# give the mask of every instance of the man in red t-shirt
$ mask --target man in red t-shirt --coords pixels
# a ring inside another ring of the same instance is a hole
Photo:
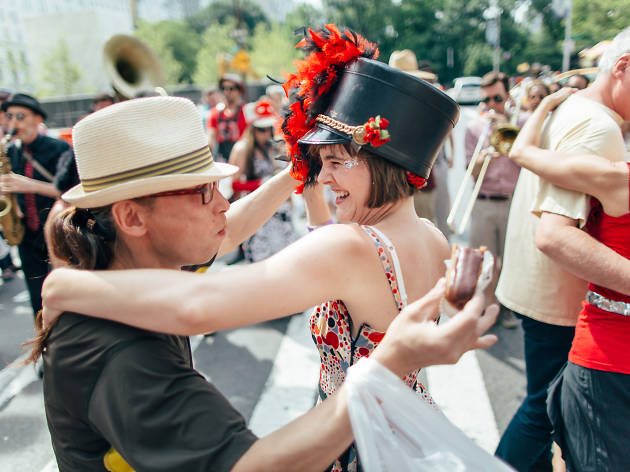
[[[215,160],[222,162],[227,162],[232,148],[234,144],[242,135],[247,125],[243,110],[243,105],[242,100],[245,90],[244,85],[240,77],[235,74],[224,74],[219,81],[219,87],[225,98],[225,103],[221,103],[211,110],[208,120],[208,128],[209,144],[214,153]]]

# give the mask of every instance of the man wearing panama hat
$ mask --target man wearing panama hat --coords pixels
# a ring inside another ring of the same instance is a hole
[[[22,266],[34,314],[41,309],[41,290],[44,278],[49,271],[48,253],[44,237],[43,227],[50,209],[61,193],[77,183],[77,178],[72,151],[69,145],[63,141],[39,134],[39,129],[46,117],[46,113],[37,99],[24,93],[15,93],[2,103],[9,130],[15,133],[15,140],[7,151],[11,166],[12,172],[0,177],[0,191],[17,194],[17,199],[25,229],[24,237],[18,247]]]

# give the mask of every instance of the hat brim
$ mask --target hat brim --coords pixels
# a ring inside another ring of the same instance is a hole
[[[403,71],[417,78],[422,79],[428,81],[436,81],[438,77],[437,76],[436,74],[426,71],[418,70],[415,70],[411,71]]]
[[[255,128],[269,128],[274,127],[274,126],[278,121],[278,119],[273,117],[267,117],[265,118],[260,118],[253,121],[252,124]]]
[[[85,192],[81,184],[77,185],[66,192],[61,196],[63,200],[78,208],[95,208],[108,205],[118,201],[141,197],[165,191],[175,190],[187,188],[218,180],[232,175],[238,171],[239,167],[229,164],[215,162],[208,171],[192,174],[179,174],[150,177],[139,179],[108,187],[103,189],[90,192]]]
[[[350,136],[321,123],[318,123],[315,127],[304,135],[299,141],[300,144],[317,145],[347,144],[352,141]]]
[[[42,109],[32,105],[18,101],[17,102],[6,100],[0,105],[0,109],[5,113],[9,107],[14,106],[24,107],[41,116],[43,120],[46,120],[47,116],[46,112]]]

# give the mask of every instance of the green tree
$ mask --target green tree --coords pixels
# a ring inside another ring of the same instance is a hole
[[[226,24],[215,23],[207,27],[204,32],[200,42],[201,46],[197,55],[197,68],[193,76],[194,83],[203,86],[213,85],[217,83],[219,76],[219,69],[218,58],[219,54],[235,55],[239,48],[236,42],[230,34],[233,30],[235,26],[234,21],[227,21]]]
[[[395,6],[392,0],[323,0],[324,10],[327,17],[339,27],[347,27],[355,31],[379,46],[380,54],[380,59],[386,62],[392,52],[396,47],[397,32],[394,25],[399,8]]]
[[[328,23],[323,11],[316,8],[311,5],[302,3],[300,4],[286,16],[284,23],[292,32],[299,28],[304,27],[316,28]]]
[[[252,67],[259,77],[264,77],[268,75],[274,78],[281,79],[285,77],[287,72],[294,70],[293,61],[299,57],[299,51],[295,49],[295,42],[292,29],[285,25],[281,25],[277,23],[272,23],[270,27],[261,22],[255,29],[251,39],[252,48],[250,54],[252,63]]]
[[[42,81],[45,85],[36,92],[40,96],[63,95],[71,95],[81,91],[79,84],[81,77],[81,73],[79,65],[72,62],[69,52],[68,45],[64,38],[60,36],[55,47],[52,50],[45,58],[42,67]]]
[[[146,42],[156,53],[160,59],[169,85],[180,83],[191,83],[197,66],[196,62],[200,39],[198,34],[189,28],[187,22],[167,20],[155,23],[140,22],[135,34],[140,39]]]
[[[630,2],[627,0],[599,0],[595,2],[591,0],[574,0],[573,29],[577,51],[587,47],[590,47],[602,40],[611,39],[619,32],[628,26],[628,20],[630,17]]]
[[[268,19],[260,7],[251,0],[215,0],[208,6],[191,17],[187,20],[188,24],[199,34],[203,34],[206,29],[217,23],[223,24],[232,23],[238,28],[245,28],[248,36],[252,35],[257,25],[262,22],[268,24]]]

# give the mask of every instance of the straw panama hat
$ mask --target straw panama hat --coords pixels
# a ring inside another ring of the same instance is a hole
[[[150,97],[125,101],[105,108],[82,119],[73,128],[74,152],[81,183],[64,193],[61,198],[76,207],[91,208],[103,206],[122,200],[135,198],[165,191],[192,187],[233,175],[239,169],[234,165],[214,162],[208,144],[208,139],[203,127],[201,118],[194,104],[188,99],[176,97]]]
[[[419,70],[416,56],[410,49],[406,49],[404,50],[396,50],[391,54],[388,65],[393,68],[401,70],[421,79],[429,81],[433,81],[437,80],[437,75],[431,72]]]

